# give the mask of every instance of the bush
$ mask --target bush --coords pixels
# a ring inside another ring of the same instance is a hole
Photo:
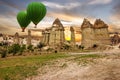
[[[33,52],[34,51],[33,46],[34,45],[30,45],[26,48],[29,50]]]
[[[26,45],[22,45],[20,49],[20,54],[18,55],[22,55],[22,54],[26,49]]]
[[[97,48],[99,46],[95,44],[94,44],[92,48]]]
[[[22,47],[18,44],[12,44],[14,45],[10,46],[8,50],[10,50],[7,52],[12,53],[13,53],[13,57],[16,53],[20,52],[21,48]]]
[[[65,50],[68,50],[72,47],[68,44],[64,44],[64,46],[63,46]]]
[[[7,49],[3,47],[1,47],[0,50],[1,58],[5,58],[7,54]]]
[[[45,45],[45,44],[40,42],[37,46],[40,50],[41,52],[41,50]]]
[[[0,46],[3,46],[2,42],[1,44],[0,42]]]
[[[80,44],[79,49],[83,50],[84,48],[85,47],[81,45]]]

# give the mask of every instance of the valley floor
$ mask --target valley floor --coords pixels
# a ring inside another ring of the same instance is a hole
[[[79,53],[70,53],[67,55],[73,55],[65,58],[58,59],[51,61],[50,60],[50,64],[46,64],[46,65],[42,67],[37,70],[38,71],[38,75],[36,76],[32,76],[26,79],[27,80],[120,80],[120,50],[111,50],[107,51],[101,51],[95,52]]]

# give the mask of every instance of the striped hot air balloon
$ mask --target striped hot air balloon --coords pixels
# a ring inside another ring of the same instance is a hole
[[[26,12],[24,11],[20,11],[17,15],[17,20],[22,30],[23,33],[25,29],[28,25],[29,25],[31,21],[28,16]]]
[[[37,25],[45,16],[47,11],[46,8],[46,7],[43,3],[37,2],[33,2],[29,4],[27,8],[27,13],[32,22],[35,24],[35,29]]]

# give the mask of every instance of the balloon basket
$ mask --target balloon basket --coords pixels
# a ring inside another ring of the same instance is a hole
[[[22,28],[22,32],[25,32],[25,28]]]

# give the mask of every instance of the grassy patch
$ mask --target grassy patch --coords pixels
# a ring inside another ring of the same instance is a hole
[[[50,54],[46,55],[42,55],[34,56],[18,57],[12,58],[0,59],[0,80],[24,80],[25,78],[30,76],[38,74],[37,73],[37,69],[47,64],[48,61],[55,60],[55,59],[68,57],[68,55],[64,54]]]
[[[86,65],[90,63],[94,63],[94,60],[100,58],[105,57],[103,55],[95,54],[82,54],[80,55],[75,55],[74,61],[77,61],[79,65]]]

